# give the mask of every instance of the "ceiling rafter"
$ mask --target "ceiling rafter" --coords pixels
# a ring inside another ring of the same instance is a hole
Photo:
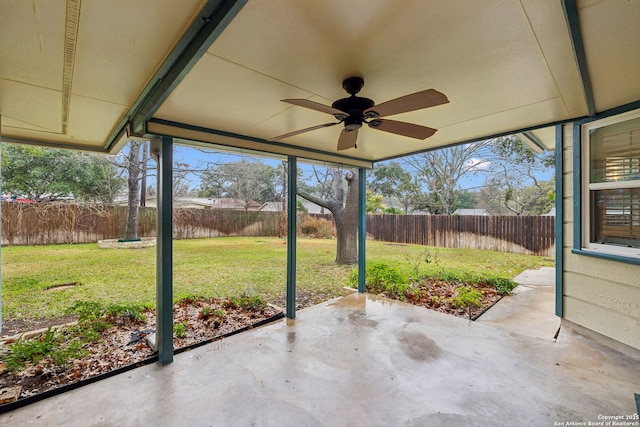
[[[135,135],[144,135],[146,123],[193,67],[211,45],[247,2],[249,0],[210,0],[200,14],[201,19],[195,20],[164,63],[133,105],[125,119],[109,138],[106,148],[108,152],[127,126],[127,122],[130,122],[131,130]]]
[[[580,26],[579,13],[576,0],[563,0],[562,4],[570,34],[574,54],[578,67],[585,98],[588,110],[588,114],[591,118],[596,115],[595,101],[588,67],[582,34]]]

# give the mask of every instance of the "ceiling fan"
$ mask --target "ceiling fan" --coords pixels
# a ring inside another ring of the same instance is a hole
[[[341,133],[338,142],[337,150],[343,150],[356,147],[358,131],[365,122],[370,128],[418,139],[425,139],[433,135],[437,130],[432,128],[410,123],[385,119],[381,117],[418,110],[443,104],[450,102],[445,95],[433,89],[429,89],[404,96],[376,105],[373,100],[357,96],[364,84],[363,77],[351,77],[344,80],[342,86],[351,96],[335,101],[330,107],[326,105],[305,99],[284,99],[280,101],[333,115],[338,121],[318,125],[284,134],[270,139],[274,141],[279,140],[318,129],[344,123],[344,128]]]

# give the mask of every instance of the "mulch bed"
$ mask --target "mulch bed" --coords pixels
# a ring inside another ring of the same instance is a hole
[[[465,284],[436,280],[429,280],[422,283],[416,288],[419,292],[409,293],[403,298],[394,295],[383,293],[383,296],[394,299],[402,299],[406,302],[440,312],[463,318],[469,318],[469,313],[467,308],[463,307],[458,308],[454,307],[452,300],[457,294],[457,288]],[[471,306],[471,317],[473,321],[501,299],[502,295],[491,285],[465,285],[482,292],[481,307]]]
[[[30,362],[19,373],[12,373],[5,369],[4,363],[0,361],[0,403],[7,392],[16,391],[16,386],[21,388],[18,402],[47,392],[102,376],[109,373],[144,364],[158,356],[149,346],[146,337],[155,331],[156,320],[154,311],[145,311],[146,322],[142,323],[123,319],[101,333],[100,340],[83,346],[89,354],[78,359],[72,359],[63,367],[55,365],[50,358],[45,357],[36,364]],[[183,324],[185,336],[179,338],[174,335],[174,349],[178,352],[231,334],[282,317],[282,309],[269,305],[255,309],[230,305],[226,299],[186,300],[174,306],[174,324]],[[215,309],[225,310],[223,318],[213,315],[202,316],[204,306],[212,313]],[[5,407],[13,404],[9,402],[0,406],[0,411]],[[38,323],[29,326],[43,326]],[[15,324],[13,328],[25,325]],[[4,344],[11,344],[11,339]]]
[[[14,374],[4,369],[4,364],[0,361],[0,412],[10,410],[9,406],[69,386],[147,363],[158,356],[147,344],[147,336],[155,331],[156,320],[154,311],[145,311],[146,323],[123,320],[101,333],[101,339],[83,347],[90,353],[79,359],[73,359],[64,367],[56,366],[45,357],[37,364],[28,364],[24,370]],[[227,299],[185,300],[174,306],[174,324],[184,324],[185,337],[174,337],[174,346],[176,352],[203,344],[238,331],[282,317],[282,310],[270,305],[258,310],[230,306]],[[457,295],[457,289],[463,284],[430,280],[416,287],[417,292],[410,292],[401,299],[396,295],[380,294],[389,298],[398,299],[422,307],[463,318],[469,318],[468,308],[455,308],[451,300]],[[490,285],[469,285],[482,293],[482,307],[472,307],[471,316],[474,320],[503,297]],[[2,328],[4,335],[53,325],[51,319],[35,321],[6,321]],[[322,302],[327,299],[326,295],[312,293],[299,296],[298,309]],[[18,402],[2,404],[2,394],[16,387],[21,387]],[[223,309],[225,313],[223,320],[213,315],[203,316],[203,310],[207,306],[212,314],[217,309]],[[57,319],[53,324],[62,324],[74,320],[72,316]]]

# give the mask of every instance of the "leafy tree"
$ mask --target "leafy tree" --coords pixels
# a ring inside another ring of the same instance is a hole
[[[356,264],[358,259],[357,254],[358,198],[358,173],[353,170],[349,170],[344,173],[344,178],[342,169],[331,169],[332,177],[331,181],[333,185],[330,196],[322,197],[310,193],[298,187],[298,195],[329,210],[333,215],[336,226],[337,251],[335,263],[339,264]],[[346,194],[344,187],[345,182],[347,186]]]
[[[476,201],[475,194],[467,190],[462,190],[457,192],[455,196],[454,205],[454,211],[458,209],[471,209],[475,207]]]
[[[384,213],[385,207],[383,203],[383,196],[380,194],[375,194],[370,190],[366,190],[366,212],[372,214],[379,214]]]
[[[492,140],[491,150],[495,156],[491,164],[492,178],[491,186],[498,188],[501,195],[502,204],[508,212],[518,215],[538,215],[545,212],[552,202],[549,197],[549,193],[553,194],[553,181],[543,181],[538,178],[540,174],[550,171],[554,162],[554,154],[537,153],[515,136],[509,136]]]
[[[3,191],[23,195],[35,201],[54,201],[62,198],[73,197],[80,200],[108,203],[112,202],[115,195],[122,189],[123,181],[107,157],[93,154],[64,150],[21,145],[3,144],[2,149],[2,169]]]
[[[243,159],[241,161],[214,165],[206,169],[202,174],[200,190],[198,194],[202,197],[227,197],[242,200],[246,211],[252,201],[263,202],[279,200],[276,188],[280,175],[276,168],[258,161]]]
[[[403,214],[407,212],[392,206],[387,206],[384,202],[384,196],[380,194],[374,194],[371,190],[367,190],[366,195],[366,212],[370,214]]]
[[[460,192],[459,183],[461,178],[467,174],[474,174],[488,165],[489,161],[485,157],[485,151],[490,142],[480,142],[421,153],[407,158],[407,163],[414,171],[425,186],[430,195],[422,201],[425,207],[432,213],[437,213],[449,215],[455,210],[456,195]]]
[[[555,178],[547,181],[538,181],[534,184],[520,189],[508,188],[505,194],[504,203],[508,210],[519,215],[541,215],[549,211],[553,205],[555,197],[554,193],[555,183]]]
[[[121,193],[125,185],[125,180],[114,165],[111,156],[87,154],[79,157],[87,160],[83,165],[85,173],[81,175],[86,179],[79,180],[75,194],[77,199],[84,201],[95,202],[107,204],[112,204],[117,196]]]
[[[504,193],[502,189],[502,182],[499,177],[493,176],[489,176],[482,187],[477,192],[475,197],[476,199],[476,207],[479,208],[485,209],[493,215],[506,215],[510,213],[504,205]]]
[[[420,187],[416,182],[410,172],[406,171],[400,163],[392,161],[387,164],[376,165],[369,177],[368,186],[373,193],[388,197],[394,197],[398,199],[402,205],[404,213],[408,213],[411,207],[416,203],[420,196]]]

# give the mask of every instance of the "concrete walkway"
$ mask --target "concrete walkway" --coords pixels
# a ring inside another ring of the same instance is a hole
[[[514,290],[512,295],[506,296],[479,318],[476,322],[537,338],[550,341],[554,340],[560,327],[561,319],[555,315],[555,269],[550,267],[544,267],[538,270],[527,270],[513,279],[518,285]]]
[[[601,416],[635,414],[634,392],[640,392],[640,355],[621,354],[563,329],[563,339],[555,342],[505,330],[482,322],[469,325],[468,320],[373,296],[354,294],[300,311],[295,322],[282,321],[177,355],[170,366],[149,365],[1,415],[0,425],[29,426],[319,426],[552,426],[570,422],[598,422]]]

